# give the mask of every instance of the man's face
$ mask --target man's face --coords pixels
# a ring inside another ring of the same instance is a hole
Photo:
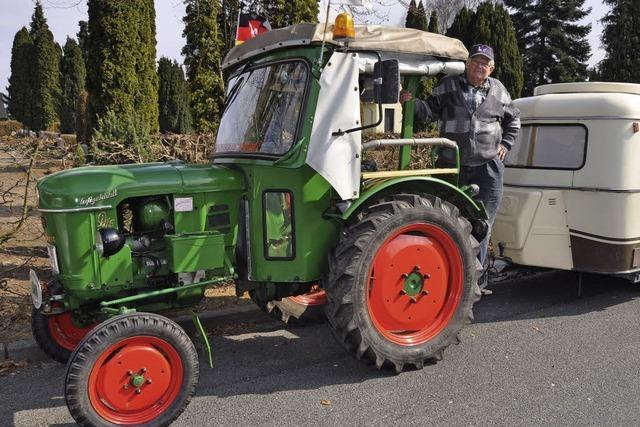
[[[468,59],[467,64],[467,77],[470,83],[476,86],[482,84],[490,75],[494,69],[493,61],[486,57],[481,55],[477,55],[473,57]]]

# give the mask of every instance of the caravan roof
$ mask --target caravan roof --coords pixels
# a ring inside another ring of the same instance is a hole
[[[534,92],[535,96],[517,99],[515,103],[521,112],[522,120],[530,120],[607,118],[640,119],[640,84],[621,83],[582,82],[580,83],[567,83],[543,85],[536,88]]]

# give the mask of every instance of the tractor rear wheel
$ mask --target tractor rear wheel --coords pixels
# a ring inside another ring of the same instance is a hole
[[[358,358],[374,364],[380,369],[384,366],[394,367],[399,373],[407,364],[421,369],[425,362],[441,360],[444,348],[457,341],[460,330],[473,319],[472,306],[480,297],[477,281],[481,267],[477,259],[478,243],[472,236],[470,223],[460,215],[456,207],[433,196],[397,195],[391,199],[370,207],[342,235],[330,261],[330,272],[326,288],[328,299],[326,313],[335,335],[344,347]]]
[[[194,394],[198,379],[198,358],[194,345],[182,328],[172,321],[160,315],[149,313],[135,313],[116,316],[97,326],[79,345],[70,357],[65,379],[65,397],[68,408],[75,421],[81,426],[123,425],[166,426],[176,419],[186,407]]]
[[[309,293],[284,298],[280,300],[263,301],[255,291],[250,291],[250,297],[259,308],[273,318],[288,324],[304,325],[305,324],[322,322],[325,320],[324,305],[326,302],[326,292],[316,285],[311,290]]]

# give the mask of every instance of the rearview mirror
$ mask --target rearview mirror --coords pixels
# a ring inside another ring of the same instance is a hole
[[[374,99],[376,103],[389,104],[393,104],[397,103],[399,99],[400,85],[399,64],[397,59],[392,59],[375,63],[374,68]],[[382,81],[378,84],[380,77]]]

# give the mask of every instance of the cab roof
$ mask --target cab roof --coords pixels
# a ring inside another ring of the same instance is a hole
[[[408,28],[391,27],[376,25],[355,25],[356,36],[354,41],[349,43],[350,50],[374,50],[380,52],[387,52],[416,60],[427,60],[436,57],[459,61],[465,61],[468,57],[468,52],[463,43],[459,40],[441,35]],[[225,69],[259,54],[285,47],[312,45],[321,45],[323,37],[325,24],[302,23],[279,29],[271,30],[232,48],[223,61],[222,68]],[[332,34],[333,24],[328,24],[325,43],[329,45],[339,45],[333,39]]]

